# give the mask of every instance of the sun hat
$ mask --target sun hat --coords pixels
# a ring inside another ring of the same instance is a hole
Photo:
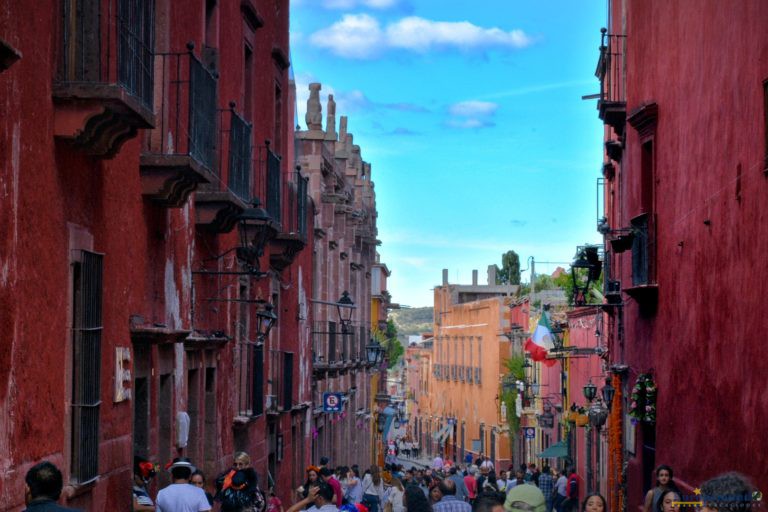
[[[191,472],[195,472],[196,468],[191,462],[189,458],[185,457],[178,457],[174,458],[170,465],[166,467],[170,472],[175,468],[189,468]]]
[[[545,512],[546,508],[546,501],[543,494],[539,488],[534,485],[526,484],[517,485],[510,490],[505,501],[504,506],[506,512]]]

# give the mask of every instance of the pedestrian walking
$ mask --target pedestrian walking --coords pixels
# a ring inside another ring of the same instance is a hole
[[[566,492],[566,499],[561,506],[562,512],[569,512],[573,510],[578,510],[580,501],[581,477],[576,472],[575,467],[571,467],[568,472],[569,475],[567,479]]]
[[[544,497],[540,489],[532,485],[517,485],[507,495],[504,505],[505,512],[544,512],[546,505]]]
[[[546,504],[546,512],[551,512],[553,507],[554,497],[555,491],[554,480],[552,476],[550,467],[548,465],[544,465],[541,473],[539,477],[539,484],[538,486],[545,498]]]
[[[468,502],[469,500],[468,490],[464,481],[464,477],[458,472],[457,468],[451,467],[449,470],[449,475],[448,479],[454,482],[456,489],[456,497],[463,501]]]
[[[245,452],[236,452],[234,455],[232,468],[218,477],[216,481],[216,492],[215,500],[222,503],[221,512],[266,512],[266,499],[258,487],[258,476],[256,472],[251,466],[250,456]]]
[[[174,458],[169,468],[172,476],[172,484],[159,491],[157,496],[156,507],[157,512],[206,512],[212,509],[203,490],[195,486],[189,484],[191,476],[195,469],[190,460],[185,457]]]
[[[372,465],[369,473],[364,476],[362,484],[363,492],[362,503],[368,508],[369,512],[379,512],[381,509],[381,503],[384,496],[384,491],[383,480],[381,476],[379,467],[376,465]]]
[[[412,485],[405,488],[403,503],[407,512],[432,512],[432,506],[427,498],[420,488],[414,485]]]
[[[78,510],[61,506],[56,503],[60,496],[63,488],[63,478],[61,472],[55,465],[48,461],[42,461],[28,470],[25,477],[25,502],[27,506],[24,512],[76,512]]]
[[[657,510],[659,505],[659,501],[664,491],[669,490],[673,490],[679,493],[679,489],[673,479],[673,471],[671,467],[667,465],[659,465],[655,471],[656,477],[656,485],[646,494],[644,504],[644,512],[652,512]]]
[[[562,505],[565,501],[567,497],[567,486],[568,480],[564,470],[561,470],[559,474],[558,478],[555,483],[555,491],[553,497],[553,509],[557,512],[562,512]]]
[[[658,503],[658,508],[656,512],[677,512],[678,510],[677,502],[681,501],[681,495],[676,491],[672,490],[668,490],[663,492]]]
[[[755,504],[760,505],[761,494],[744,475],[734,472],[729,472],[717,476],[703,483],[700,488],[701,492],[700,497],[703,504],[702,512],[750,512]]]
[[[456,497],[456,489],[455,484],[451,479],[447,479],[440,482],[438,485],[439,490],[442,495],[440,501],[433,505],[433,512],[471,512],[472,508],[469,504],[461,500]]]
[[[267,512],[284,512],[282,502],[276,495],[274,487],[271,487],[269,491],[269,496],[267,502]]]
[[[432,465],[432,469],[436,471],[442,471],[442,470],[444,466],[444,461],[440,454],[438,453],[433,460]]]
[[[132,491],[133,499],[133,512],[155,512],[155,505],[148,491],[147,486],[156,473],[155,465],[142,457],[134,456],[133,479],[133,487]]]
[[[307,492],[307,496],[290,507],[287,512],[296,512],[306,508],[306,512],[338,512],[338,509],[334,503],[334,496],[333,489],[326,483],[322,481],[316,481]]]
[[[190,480],[190,484],[194,485],[200,488],[204,491],[210,505],[213,505],[214,499],[212,494],[206,490],[206,479],[204,473],[198,469],[192,473]]]
[[[478,489],[477,486],[477,476],[479,469],[474,465],[469,468],[467,476],[463,478],[465,485],[467,489],[467,494],[469,503],[473,503],[473,501],[476,497]]]
[[[487,493],[480,496],[472,506],[472,512],[504,512],[504,499],[501,498],[501,493]]]
[[[397,478],[392,478],[390,491],[387,497],[387,506],[385,506],[385,512],[404,512],[404,508],[403,499],[405,490],[401,481]]]
[[[581,508],[581,512],[607,512],[607,503],[605,499],[601,494],[597,493],[592,493],[587,496],[584,501]]]
[[[307,466],[306,473],[306,480],[303,486],[299,487],[297,491],[302,498],[307,498],[310,487],[317,483],[320,478],[319,476],[320,468],[316,466]]]
[[[418,440],[419,439],[417,439],[413,441],[411,449],[413,459],[414,458],[418,458],[420,453],[420,444]]]
[[[337,508],[341,507],[344,495],[342,490],[341,483],[335,478],[333,473],[330,468],[326,467],[320,468],[320,478],[326,483],[330,485],[333,490],[334,494],[334,502]]]
[[[346,490],[345,493],[345,497],[349,503],[361,503],[363,494],[362,489],[362,482],[359,475],[359,471],[356,469],[348,469],[346,473],[346,478],[341,481]]]

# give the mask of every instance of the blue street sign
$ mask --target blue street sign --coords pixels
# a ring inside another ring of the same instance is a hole
[[[535,437],[535,428],[529,427],[528,427],[524,429],[524,434],[526,439],[534,439]]]
[[[331,413],[342,412],[342,393],[333,393],[327,392],[323,394],[323,411],[326,412]]]

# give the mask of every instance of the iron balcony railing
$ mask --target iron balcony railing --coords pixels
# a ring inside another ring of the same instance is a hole
[[[280,170],[281,158],[267,147],[266,200],[266,210],[275,222],[281,222],[281,174]]]
[[[158,89],[157,106],[158,129],[148,132],[144,153],[174,155],[187,155],[212,172],[219,172],[216,165],[216,129],[217,79],[193,53],[194,46],[190,44],[187,52],[156,54],[155,59],[159,82],[164,86]]]
[[[148,108],[152,108],[153,82],[154,20],[154,0],[62,0],[61,56],[57,78],[59,82],[90,84],[118,84]]]
[[[252,126],[248,123],[232,109],[231,113],[230,130],[229,167],[228,185],[231,191],[246,203],[250,203],[252,199],[251,186],[251,151],[252,147],[251,142],[251,136]]]
[[[626,53],[627,39],[626,35],[614,34],[608,34],[604,27],[601,31],[601,39],[600,54],[596,72],[596,76],[600,81],[600,100],[606,102],[613,102],[617,103],[626,102]]]
[[[313,345],[313,361],[316,367],[338,367],[364,361],[365,343],[360,335],[364,333],[365,329],[355,325],[350,325],[345,328],[339,323],[331,321],[327,322],[320,321],[315,323],[312,333]]]

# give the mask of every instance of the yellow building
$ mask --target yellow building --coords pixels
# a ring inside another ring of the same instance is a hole
[[[504,372],[504,361],[510,355],[510,342],[504,335],[509,329],[506,313],[510,299],[517,291],[517,286],[495,284],[495,267],[491,266],[488,273],[488,282],[493,284],[481,285],[477,284],[477,271],[473,271],[472,285],[454,285],[448,283],[447,270],[443,270],[443,283],[434,290],[434,337],[432,341],[428,385],[417,387],[409,385],[409,390],[415,395],[416,389],[427,390],[420,396],[414,396],[419,414],[411,417],[411,430],[419,440],[424,455],[432,456],[441,452],[445,458],[462,461],[468,451],[475,458],[481,452],[490,457],[497,465],[508,466],[512,457],[508,428],[502,417],[499,398],[501,381]]]

